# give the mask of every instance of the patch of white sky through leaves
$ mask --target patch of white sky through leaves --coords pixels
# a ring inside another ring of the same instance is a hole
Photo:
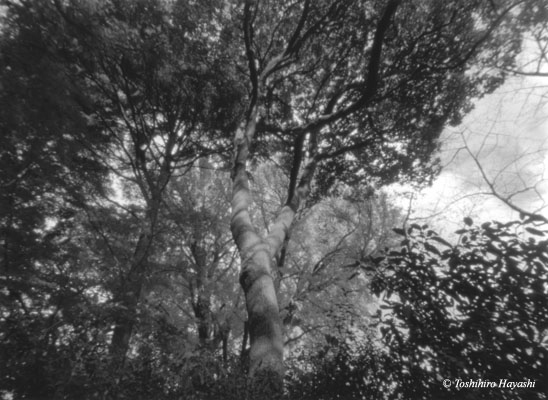
[[[519,213],[492,194],[494,192],[507,201],[526,211],[548,215],[548,77],[519,76],[511,78],[493,93],[477,101],[474,108],[463,120],[459,126],[446,128],[440,138],[440,156],[442,169],[432,186],[419,191],[396,185],[390,189],[399,205],[409,210],[409,222],[428,223],[440,233],[449,233],[461,226],[464,217],[471,217],[478,222],[493,220],[504,221],[517,218]]]

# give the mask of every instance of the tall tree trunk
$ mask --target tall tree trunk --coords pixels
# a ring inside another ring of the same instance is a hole
[[[208,346],[212,330],[212,320],[211,301],[207,286],[208,281],[207,254],[205,249],[196,241],[191,244],[190,249],[195,263],[194,267],[196,275],[191,284],[192,307],[197,321],[197,328],[200,347],[205,350]]]
[[[283,344],[282,329],[277,298],[272,270],[272,251],[268,242],[259,236],[255,231],[251,221],[248,208],[250,203],[250,197],[246,167],[246,162],[248,154],[248,144],[254,132],[256,115],[252,115],[244,129],[237,130],[235,144],[235,163],[233,173],[232,213],[231,224],[232,235],[239,250],[241,261],[240,283],[245,294],[248,317],[248,327],[250,343],[249,364],[249,372],[252,376],[260,372],[267,372],[276,374],[281,385],[284,370],[283,363]]]
[[[250,361],[250,374],[253,375],[261,370],[272,372],[283,376],[283,348],[282,327],[279,312],[278,304],[271,267],[271,258],[264,242],[259,241],[250,252],[248,261],[243,263],[240,281],[246,297],[246,306],[248,314],[248,323],[250,343],[249,357]],[[248,254],[241,255],[244,260]]]
[[[125,277],[120,291],[115,299],[123,310],[115,321],[115,326],[111,343],[110,351],[115,372],[123,368],[131,337],[136,320],[136,315],[147,270],[147,266],[152,249],[154,234],[160,207],[162,191],[166,184],[163,184],[162,189],[154,192],[147,206],[148,207],[145,218],[145,224],[137,242],[134,252],[129,265],[129,271]]]
[[[272,260],[268,245],[253,229],[247,208],[249,201],[249,192],[246,170],[242,165],[237,171],[234,183],[231,229],[235,241],[238,246],[242,263],[241,267],[240,282],[246,298],[246,305],[248,316],[248,324],[250,343],[250,374],[254,375],[258,370],[268,370],[283,375],[283,344],[281,324],[277,299],[272,272]]]
[[[130,265],[130,269],[128,274],[125,278],[123,285],[115,300],[122,309],[119,313],[115,320],[115,325],[110,347],[112,380],[112,385],[103,392],[102,399],[117,399],[117,389],[121,376],[136,320],[137,309],[140,299],[146,271],[146,267],[152,239],[151,231],[140,235]]]
[[[130,266],[130,270],[116,299],[119,306],[123,309],[115,320],[115,325],[112,339],[110,349],[113,365],[116,371],[122,368],[124,364],[136,318],[136,313],[140,298],[144,281],[151,239],[150,234],[141,234],[136,247]]]
[[[304,168],[298,185],[290,194],[286,204],[280,211],[266,238],[262,238],[255,230],[249,212],[251,200],[246,163],[249,156],[249,147],[255,133],[258,114],[258,108],[255,101],[251,107],[245,124],[235,134],[234,147],[234,164],[232,174],[233,189],[232,198],[231,232],[240,254],[241,264],[240,283],[245,294],[248,317],[248,328],[250,344],[249,359],[249,372],[252,377],[259,372],[273,373],[277,377],[280,390],[284,373],[283,358],[283,341],[282,328],[273,269],[275,265],[274,259],[279,253],[287,237],[300,203],[309,194],[310,184],[318,160],[313,157]],[[315,154],[316,145],[314,131],[309,136],[311,154]]]
[[[249,372],[251,376],[264,372],[276,376],[273,382],[282,390],[284,368],[283,363],[283,346],[282,325],[273,273],[274,259],[279,253],[288,234],[301,200],[307,196],[310,182],[316,166],[315,149],[316,140],[313,134],[309,134],[314,128],[302,130],[296,144],[300,158],[294,162],[293,180],[296,180],[302,158],[302,149],[307,135],[312,146],[310,154],[314,157],[304,169],[300,182],[296,190],[290,188],[287,204],[283,207],[271,228],[267,237],[263,238],[256,233],[249,214],[249,206],[251,202],[246,165],[256,129],[259,112],[259,100],[263,85],[270,73],[278,67],[285,58],[298,51],[295,41],[299,38],[303,24],[298,24],[287,48],[279,54],[273,57],[259,70],[257,65],[253,41],[253,0],[246,0],[244,8],[243,32],[251,84],[250,101],[245,122],[236,131],[234,137],[234,163],[232,173],[233,189],[231,203],[232,208],[231,223],[231,232],[240,254],[241,264],[240,283],[245,294],[248,317],[248,328],[250,344],[249,361]],[[304,8],[302,22],[306,17],[307,7]]]
[[[197,319],[198,331],[198,335],[200,347],[204,349],[208,347],[211,331],[211,317],[210,302],[208,296],[207,297],[201,287],[199,294],[196,302],[194,305],[194,312]]]

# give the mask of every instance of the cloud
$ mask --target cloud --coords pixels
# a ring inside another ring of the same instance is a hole
[[[494,219],[503,220],[517,217],[517,213],[491,194],[494,191],[514,204],[528,211],[547,214],[548,194],[548,78],[524,77],[511,79],[494,93],[476,101],[474,110],[465,118],[460,126],[446,129],[441,138],[441,156],[443,170],[432,186],[414,194],[412,218],[425,220],[449,231],[456,225],[462,224],[462,217],[469,216],[482,221]],[[398,187],[395,192],[410,194],[410,188]]]

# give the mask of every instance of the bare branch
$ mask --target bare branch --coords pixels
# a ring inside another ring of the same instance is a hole
[[[510,200],[512,196],[504,197],[496,188],[494,182],[490,180],[485,171],[482,165],[479,161],[477,156],[473,154],[466,140],[463,135],[463,137],[465,148],[472,159],[476,165],[482,177],[482,178],[489,188],[490,192],[493,196],[501,201],[513,210],[518,212],[521,215],[526,216],[534,220],[540,220],[544,222],[544,223],[548,223],[548,218],[541,215],[530,212],[518,206]]]

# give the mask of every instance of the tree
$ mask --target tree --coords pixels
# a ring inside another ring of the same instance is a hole
[[[462,1],[445,4],[437,2],[406,3],[394,0],[364,4],[360,2],[310,2],[305,0],[297,4],[245,2],[243,13],[243,34],[248,72],[247,114],[234,134],[234,156],[231,230],[242,259],[241,283],[246,296],[251,343],[250,358],[252,374],[260,370],[269,370],[281,375],[283,346],[281,325],[273,275],[273,260],[280,252],[300,204],[308,196],[315,174],[318,189],[324,193],[336,182],[368,181],[382,183],[398,180],[427,181],[437,169],[430,156],[436,148],[436,139],[446,123],[457,123],[470,107],[470,100],[492,90],[503,81],[505,74],[482,68],[494,59],[510,64],[516,55],[527,20],[528,4],[508,1],[481,3]],[[250,189],[246,165],[254,149],[257,154],[280,158],[288,169],[290,178],[287,190],[287,202],[273,222],[266,237],[259,235],[250,218]]]
[[[170,257],[160,253],[172,250],[162,246],[162,217],[170,214],[166,211],[168,189],[178,175],[184,175],[200,158],[220,154],[215,166],[228,163],[229,140],[233,139],[231,232],[241,258],[240,282],[245,295],[249,322],[251,376],[274,372],[274,385],[279,389],[283,368],[283,339],[274,270],[287,259],[290,228],[301,205],[308,201],[310,205],[347,184],[365,183],[372,187],[395,181],[429,182],[438,169],[432,157],[438,135],[446,124],[457,123],[470,108],[472,100],[496,88],[504,78],[504,72],[487,68],[495,59],[499,66],[512,65],[523,35],[532,20],[529,6],[536,3],[510,0],[486,3],[466,0],[445,4],[433,0],[414,4],[397,0],[364,2],[358,1],[243,2],[218,1],[201,4],[181,0],[172,2],[157,0],[59,1],[36,2],[26,0],[6,3],[8,28],[2,38],[4,48],[27,49],[60,68],[64,92],[58,97],[71,105],[65,110],[97,137],[83,137],[70,130],[53,143],[77,142],[83,148],[71,147],[78,156],[88,154],[107,168],[109,181],[99,172],[72,183],[98,182],[111,190],[97,191],[78,207],[86,212],[97,242],[84,250],[100,256],[106,267],[112,260],[114,273],[102,282],[120,312],[110,315],[114,327],[110,349],[114,369],[123,366],[138,317],[139,306],[151,271]],[[287,177],[285,202],[264,235],[252,221],[250,163],[267,160],[281,165]],[[210,311],[203,271],[225,252],[211,243],[212,233],[195,230],[194,240],[184,244],[193,260],[186,265],[186,278],[194,281],[194,312],[204,344],[208,340]],[[26,164],[18,157],[16,144],[10,158],[17,163],[5,185],[25,175]],[[76,160],[66,168],[84,166],[84,160]],[[25,64],[16,73],[27,80]],[[193,224],[186,220],[184,230],[187,235]],[[25,124],[18,122],[11,127],[14,132]],[[121,190],[122,201],[114,194]],[[31,188],[26,193],[35,199]]]
[[[546,9],[540,4],[533,4],[531,11],[528,17],[532,26],[529,33],[525,38],[523,45],[524,51],[522,56],[517,59],[515,64],[510,66],[495,63],[496,66],[508,72],[519,76],[548,77],[548,35],[547,37],[548,27]]]
[[[21,13],[2,19],[0,53],[0,128],[3,144],[0,154],[0,278],[2,288],[0,296],[1,317],[2,389],[15,389],[23,395],[49,397],[62,392],[63,385],[75,377],[72,359],[99,353],[105,335],[96,323],[98,309],[79,307],[89,301],[88,289],[97,283],[93,277],[94,267],[80,245],[91,238],[82,228],[82,218],[79,212],[90,204],[90,196],[106,192],[103,183],[107,170],[92,150],[100,151],[109,145],[108,137],[79,113],[79,100],[89,100],[88,93],[81,93],[79,83],[65,79],[71,68],[49,56],[31,10],[21,9]]]
[[[295,222],[287,249],[287,259],[280,271],[279,299],[286,335],[285,346],[298,352],[318,346],[336,338],[342,342],[354,332],[367,332],[370,321],[368,317],[368,305],[373,302],[368,289],[369,276],[373,274],[372,261],[387,247],[391,247],[396,242],[391,227],[401,224],[402,218],[400,210],[388,204],[386,195],[382,193],[376,195],[367,190],[353,189],[343,199],[336,197],[326,198],[308,210]]]
[[[510,66],[503,67],[496,58],[492,63],[493,68],[501,68],[507,76],[505,83],[495,91],[476,103],[473,111],[466,116],[458,127],[444,130],[441,140],[440,153],[442,172],[432,187],[419,195],[418,220],[427,220],[429,224],[441,227],[439,218],[443,219],[442,225],[449,222],[458,227],[464,214],[485,219],[516,219],[521,211],[541,215],[546,205],[544,199],[547,188],[544,161],[547,151],[543,130],[547,119],[546,109],[546,77],[544,73],[548,65],[545,55],[547,47],[545,8],[532,4],[531,13],[525,17],[530,20],[531,27],[528,33],[524,36],[519,55]]]
[[[165,190],[173,174],[179,174],[192,165],[197,158],[221,151],[227,145],[219,128],[231,127],[231,119],[238,109],[238,102],[232,99],[238,92],[237,85],[227,84],[232,74],[225,74],[221,42],[214,46],[202,37],[212,31],[202,31],[201,21],[205,21],[215,13],[214,5],[191,5],[181,1],[172,6],[162,1],[92,2],[62,1],[8,3],[8,17],[16,20],[13,41],[20,46],[38,46],[46,59],[54,59],[63,64],[65,75],[79,87],[71,93],[76,104],[72,111],[110,140],[110,147],[99,149],[84,142],[108,169],[114,185],[124,187],[128,200],[138,207],[125,207],[114,200],[111,193],[96,200],[100,205],[113,204],[124,213],[136,219],[129,257],[117,257],[123,265],[119,268],[118,285],[110,287],[121,310],[116,317],[111,349],[117,368],[121,365],[127,352],[135,320],[135,314],[154,249],[159,216],[163,205]],[[30,43],[29,30],[39,39]],[[107,235],[103,237],[109,247],[114,248]],[[21,18],[28,18],[33,26],[21,22]]]
[[[214,92],[214,85],[219,85],[217,72],[221,66],[215,50],[206,50],[207,43],[194,41],[194,36],[199,27],[188,24],[183,13],[190,13],[198,20],[207,18],[211,10],[197,7],[193,8],[182,3],[172,11],[163,2],[144,1],[135,3],[113,2],[110,9],[106,4],[100,12],[94,11],[96,20],[103,15],[110,19],[105,30],[100,22],[95,28],[89,53],[80,53],[78,63],[84,66],[83,74],[92,82],[92,88],[101,94],[107,114],[95,108],[90,116],[98,119],[117,141],[118,146],[109,157],[114,157],[113,172],[127,185],[136,189],[138,200],[144,204],[133,253],[128,262],[115,295],[124,312],[116,323],[112,341],[112,351],[120,362],[126,354],[133,327],[135,310],[139,301],[151,254],[154,252],[154,238],[166,188],[172,175],[191,166],[198,157],[218,151],[214,146],[203,145],[205,136],[217,134],[219,120],[223,125],[230,122],[213,115],[231,114],[230,86],[224,84],[224,91]],[[178,18],[173,24],[168,19],[171,15]],[[180,64],[183,59],[191,65]],[[68,15],[69,11],[65,10],[60,14]],[[205,72],[200,63],[207,65]]]
[[[0,165],[2,169],[0,203],[1,213],[2,267],[6,275],[23,274],[26,269],[32,270],[38,243],[43,245],[42,252],[56,252],[54,224],[70,223],[76,209],[86,203],[85,194],[90,193],[101,193],[104,189],[101,180],[106,171],[89,148],[95,146],[100,149],[108,144],[108,138],[97,129],[87,124],[85,118],[78,113],[78,103],[74,98],[66,95],[79,91],[76,85],[63,79],[68,70],[66,66],[47,56],[46,49],[42,48],[39,30],[33,23],[32,15],[23,13],[14,19],[3,24],[1,56],[2,71],[0,84],[2,88],[1,101],[1,129],[3,134],[4,146],[0,155]],[[14,25],[27,26],[19,32],[19,40],[10,40],[9,35]],[[32,43],[34,47],[22,45]]]
[[[201,350],[215,351],[221,343],[224,361],[228,358],[228,342],[230,331],[235,329],[232,321],[235,315],[240,315],[238,286],[227,285],[227,281],[237,282],[235,250],[230,237],[229,226],[230,213],[228,206],[229,189],[226,177],[219,173],[207,159],[202,159],[197,167],[192,169],[184,176],[173,180],[169,187],[161,236],[163,241],[170,246],[164,252],[167,263],[172,265],[170,274],[159,279],[170,281],[165,284],[176,292],[174,298],[183,303],[188,304],[195,322],[198,342]]]

